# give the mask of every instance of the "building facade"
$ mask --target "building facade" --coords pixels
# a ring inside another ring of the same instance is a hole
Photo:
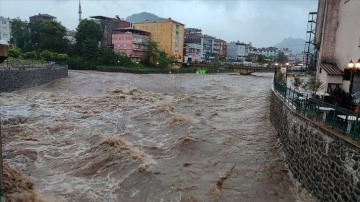
[[[114,47],[114,52],[119,53],[125,54],[126,55],[132,59],[132,61],[137,62],[141,61],[145,55],[147,50],[146,45],[149,40],[150,36],[150,34],[151,33],[140,30],[138,30],[130,28],[125,28],[127,29],[121,29],[115,30],[113,34],[112,35],[112,43]]]
[[[30,23],[33,23],[39,21],[51,21],[56,20],[56,17],[52,16],[48,14],[42,14],[38,13],[40,14],[29,17]]]
[[[153,41],[158,42],[159,48],[164,51],[171,56],[175,56],[178,62],[182,63],[184,60],[183,46],[184,44],[184,24],[180,23],[169,18],[167,19],[161,19],[149,21],[134,23],[134,28],[145,31],[150,33],[150,39]]]
[[[12,19],[6,18],[0,16],[0,40],[4,40],[8,42],[8,44],[11,38],[11,23]]]
[[[318,49],[317,72],[319,79],[323,82],[325,86],[323,90],[327,92],[331,92],[338,88],[340,88],[349,93],[355,93],[360,91],[360,77],[359,70],[355,71],[348,68],[348,63],[352,60],[355,64],[360,58],[360,24],[359,26],[360,18],[358,12],[360,8],[360,1],[354,0],[319,0],[318,7],[315,33],[314,44]],[[350,92],[351,84],[353,85],[352,91]]]
[[[227,56],[229,59],[240,60],[244,60],[247,55],[246,50],[247,44],[237,41],[239,42],[236,42],[232,41],[227,44]]]
[[[119,18],[114,18],[103,16],[91,16],[90,18],[94,20],[98,23],[100,24],[101,29],[103,32],[103,36],[101,40],[100,45],[105,47],[114,48],[112,42],[112,35],[114,30],[118,29],[127,28],[131,28],[132,26],[133,25],[129,22],[122,20]]]

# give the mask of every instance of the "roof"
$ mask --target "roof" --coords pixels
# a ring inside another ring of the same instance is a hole
[[[113,30],[114,32],[114,34],[129,32],[136,33],[136,34],[140,34],[149,36],[150,34],[149,32],[145,31],[132,28],[120,28],[122,29],[117,29]]]
[[[133,24],[137,24],[150,23],[158,23],[167,22],[171,22],[179,24],[184,25],[184,24],[177,21],[173,20],[170,18],[159,18],[161,19],[152,20],[148,20],[140,22],[133,23]]]
[[[115,20],[115,18],[108,17],[104,16],[90,16],[90,18],[101,20],[107,20],[112,21],[110,20]]]
[[[48,14],[42,14],[38,13],[40,14],[32,16],[30,17],[44,17],[53,18],[57,18]]]
[[[324,69],[325,72],[329,75],[343,75],[343,73],[336,65],[332,64],[322,63],[321,65],[320,63],[320,68]]]

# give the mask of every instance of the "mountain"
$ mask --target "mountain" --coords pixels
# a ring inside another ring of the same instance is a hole
[[[164,19],[153,14],[145,12],[143,12],[141,13],[134,14],[132,15],[127,17],[126,20],[127,21],[133,23],[142,22],[147,20],[151,20]]]
[[[280,42],[275,45],[274,46],[278,48],[287,48],[291,49],[293,54],[296,54],[301,52],[304,51],[305,43],[305,39],[299,38],[295,38],[289,37],[284,39]]]

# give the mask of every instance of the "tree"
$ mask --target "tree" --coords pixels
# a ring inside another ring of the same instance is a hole
[[[257,60],[258,63],[264,63],[265,61],[265,56],[263,55],[258,55]]]
[[[23,22],[21,19],[17,18],[11,22],[11,36],[10,43],[19,48],[25,51],[31,50],[30,49],[30,44],[29,46],[30,38],[30,29],[29,31],[27,22]]]
[[[279,63],[284,63],[288,61],[288,57],[283,53],[285,52],[280,52],[277,54],[277,59],[275,60]]]
[[[10,57],[17,58],[21,56],[21,50],[18,48],[14,47],[10,49],[8,54],[9,54]]]
[[[52,52],[65,52],[67,49],[69,42],[69,41],[66,37],[66,29],[60,22],[54,21],[45,21],[41,22],[35,22],[39,24],[38,26],[34,26],[40,30],[35,30],[35,32],[37,32],[39,36],[39,41],[33,41],[32,43],[38,44],[37,50],[40,51],[44,50],[48,50]]]
[[[322,82],[321,83],[320,79],[315,76],[310,76],[306,83],[304,84],[304,88],[305,88],[311,91],[312,95],[313,97],[317,91],[324,86]]]
[[[89,38],[89,39],[84,40],[82,43],[82,50],[81,48],[82,57],[85,59],[95,60],[97,58],[98,50],[98,41]]]
[[[149,40],[147,44],[146,43],[146,48],[147,50],[144,58],[143,59],[143,63],[146,65],[155,65],[157,62],[157,58],[159,54],[158,43],[153,41]]]
[[[295,88],[295,89],[299,90],[299,88],[303,82],[303,78],[302,80],[299,75],[294,74],[293,77],[292,83]]]
[[[98,47],[98,43],[101,39],[103,35],[103,33],[99,24],[93,20],[83,19],[85,20],[81,20],[81,21],[77,28],[77,32],[75,36],[76,41],[74,49],[74,53],[75,53],[79,55],[88,55],[90,51],[91,52],[95,53],[95,57]],[[89,50],[90,47],[95,48],[94,44],[95,44],[96,41],[96,50]],[[92,45],[88,45],[89,41]],[[82,52],[86,50],[86,53]]]

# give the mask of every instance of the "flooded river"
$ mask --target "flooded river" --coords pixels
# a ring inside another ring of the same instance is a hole
[[[4,159],[14,168],[30,178],[35,182],[38,192],[50,201],[214,201],[270,202],[314,201],[302,186],[297,185],[287,169],[276,133],[269,120],[269,98],[272,79],[272,73],[261,73],[250,76],[244,76],[228,74],[213,74],[205,75],[189,74],[143,75],[81,71],[69,71],[69,76],[46,85],[11,93],[2,93],[0,99],[1,107]]]

